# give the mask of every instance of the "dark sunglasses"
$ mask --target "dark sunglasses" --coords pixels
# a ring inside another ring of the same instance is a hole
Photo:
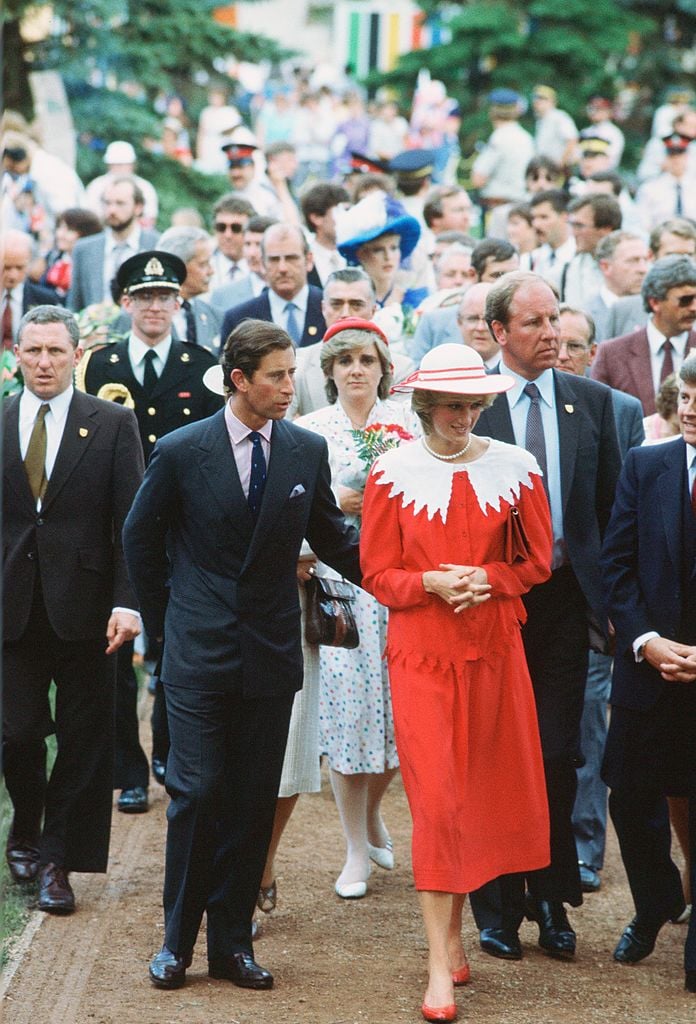
[[[696,298],[696,294],[688,294],[680,296],[677,300],[678,306],[682,308],[687,308],[693,303]]]
[[[245,229],[244,225],[238,224],[240,223],[227,224],[220,222],[216,222],[214,225],[215,231],[221,233],[225,233],[229,231],[235,234],[241,234]]]

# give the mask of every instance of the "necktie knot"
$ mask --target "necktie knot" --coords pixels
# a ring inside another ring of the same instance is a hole
[[[540,394],[538,387],[534,382],[528,382],[524,388],[524,393],[529,397],[530,401],[534,403],[538,403]]]

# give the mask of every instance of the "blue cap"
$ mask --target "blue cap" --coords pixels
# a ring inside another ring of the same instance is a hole
[[[490,104],[498,106],[519,106],[522,102],[522,97],[514,90],[507,88],[496,88],[488,95],[487,99]]]

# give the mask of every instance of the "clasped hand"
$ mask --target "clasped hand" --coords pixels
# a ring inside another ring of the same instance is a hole
[[[487,573],[480,567],[441,563],[439,569],[428,571],[423,574],[423,585],[426,592],[434,594],[451,606],[456,614],[464,610],[489,600],[491,587],[487,580]]]
[[[687,683],[696,681],[696,647],[683,644],[661,637],[650,639],[645,645],[643,651],[644,657],[653,667],[659,671],[663,679],[674,682],[683,682]]]

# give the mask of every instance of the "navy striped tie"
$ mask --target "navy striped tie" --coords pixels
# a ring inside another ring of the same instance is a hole
[[[547,462],[544,431],[539,400],[539,389],[535,383],[529,381],[524,388],[524,392],[530,399],[526,425],[525,448],[536,458],[543,475],[543,483],[548,496]]]

